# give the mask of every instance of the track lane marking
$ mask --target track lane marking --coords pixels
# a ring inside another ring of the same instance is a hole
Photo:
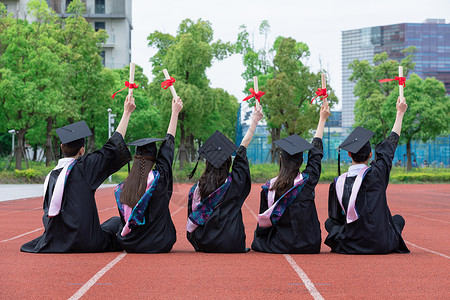
[[[324,300],[323,296],[320,293],[316,288],[314,284],[309,278],[306,274],[289,254],[283,254],[284,257],[300,278],[303,282],[308,291],[314,299],[319,300]],[[255,218],[257,221],[257,216],[253,211],[248,205],[245,201],[244,203],[247,208]]]
[[[36,229],[14,237],[0,241],[0,243],[9,241],[17,239],[21,237],[35,232],[41,230],[45,228],[41,227]]]
[[[102,276],[127,255],[127,251],[126,253],[125,251],[120,254],[113,260],[109,263],[92,277],[89,281],[84,284],[74,295],[69,298],[69,300],[77,300],[81,298],[92,286],[96,284],[96,283]],[[184,206],[178,208],[175,212],[171,214],[172,218],[177,212],[181,210]]]
[[[120,254],[103,268],[99,271],[87,282],[72,296],[68,299],[71,300],[77,300],[81,298],[101,277],[116,264],[125,257],[127,253],[125,251]]]
[[[420,218],[436,221],[444,223],[450,224],[450,222],[442,220],[431,218],[415,214],[407,213],[401,213],[404,215],[408,215]]]
[[[431,250],[417,245],[412,243],[405,240],[405,244],[406,243],[412,246],[428,252],[441,256],[448,259],[450,258],[450,256],[448,256],[444,254],[440,253],[436,251]]]

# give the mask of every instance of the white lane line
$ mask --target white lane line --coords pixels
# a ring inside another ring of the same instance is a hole
[[[442,220],[431,218],[419,215],[408,213],[403,213],[401,214],[413,216],[420,218],[436,221],[444,223],[450,224],[450,222]]]
[[[317,300],[322,300],[324,299],[320,293],[319,293],[314,284],[309,278],[305,272],[301,269],[292,257],[288,254],[282,254],[289,263],[294,270],[298,275],[313,298]],[[245,205],[257,221],[257,216],[253,211],[248,205],[245,201],[244,203]]]
[[[298,275],[305,285],[312,297],[317,300],[322,300],[324,299],[320,293],[318,291],[313,283],[308,277],[305,272],[301,269],[292,257],[288,254],[283,254],[283,255],[289,263],[294,270]]]
[[[425,248],[422,247],[407,241],[404,242],[410,245],[425,251],[441,256],[448,259],[450,258],[450,256],[448,256],[444,254],[438,252]]]
[[[25,209],[21,210],[17,210],[11,211],[4,213],[0,214],[0,216],[2,216],[10,214],[24,212],[28,211],[39,210],[43,208],[41,207],[36,207],[38,208]]]
[[[81,298],[100,278],[116,264],[125,257],[127,253],[123,252],[124,253],[119,254],[114,260],[109,263],[102,269],[98,272],[87,282],[71,297],[70,296],[69,300],[76,300]],[[179,211],[184,207],[179,207],[175,212],[171,214],[171,218],[172,217]]]
[[[98,272],[86,283],[71,297],[70,296],[69,300],[76,300],[81,298],[98,280],[109,270],[116,264],[125,257],[127,253],[123,252],[123,253],[119,254],[116,258],[109,263],[102,269]]]
[[[112,209],[117,207],[118,206],[115,206],[101,210],[98,211],[99,213],[102,212]]]
[[[21,237],[35,232],[41,230],[45,228],[42,227],[37,229],[36,229],[32,231],[22,234],[19,235],[11,238],[0,241],[0,243],[9,241],[14,240]]]

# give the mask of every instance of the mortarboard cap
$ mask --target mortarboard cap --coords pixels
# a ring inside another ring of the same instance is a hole
[[[66,144],[76,140],[84,138],[88,136],[91,136],[92,134],[89,128],[85,122],[86,121],[81,121],[59,128],[56,129],[56,132],[61,141],[62,144]]]
[[[342,174],[341,173],[340,168],[340,150],[341,148],[351,153],[364,155],[368,155],[371,150],[371,146],[369,141],[374,134],[375,133],[371,131],[362,127],[358,126],[354,130],[344,141],[339,147],[338,156],[338,175]]]
[[[301,152],[308,150],[314,147],[313,146],[313,145],[301,137],[297,135],[292,135],[275,141],[274,142],[274,143],[287,153],[292,156],[300,153]]]
[[[356,127],[353,132],[349,135],[339,147],[339,148],[343,149],[352,153],[356,153],[362,149],[369,141],[374,134],[375,133],[371,131],[362,127]],[[369,147],[370,148],[370,144]],[[370,153],[370,149],[369,150]]]
[[[210,136],[200,148],[197,152],[201,155],[210,163],[216,168],[220,168],[225,161],[236,151],[237,147],[234,143],[230,141],[227,137],[217,130],[214,134]]]
[[[152,156],[156,156],[157,149],[156,148],[155,142],[161,141],[165,139],[157,138],[144,138],[142,139],[136,140],[129,143],[128,142],[128,146],[137,146],[136,153],[136,155]]]

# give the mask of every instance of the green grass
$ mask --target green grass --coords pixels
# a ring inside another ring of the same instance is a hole
[[[0,158],[0,183],[43,183],[45,176],[55,167],[55,162],[50,167],[46,167],[44,163],[29,161],[29,169],[26,169],[26,163],[22,164],[24,170],[5,170],[9,158]],[[450,183],[450,168],[435,168],[431,167],[418,169],[414,169],[410,172],[406,172],[405,168],[399,167],[394,167],[391,172],[390,177],[390,183]],[[277,164],[263,164],[255,165],[251,164],[250,167],[252,182],[259,183],[263,183],[272,178],[278,175],[279,168]],[[178,164],[174,165],[173,170],[173,178],[174,182],[182,183],[187,182],[197,182],[206,165],[201,161],[193,178],[189,180],[188,175],[193,169],[196,163],[191,163],[186,165],[183,170],[179,170]],[[323,162],[320,181],[324,183],[330,183],[337,175],[337,163],[331,163]],[[128,176],[128,167],[125,165],[121,170],[112,175],[112,180],[115,184],[122,181]],[[346,172],[349,165],[341,166],[341,172]]]

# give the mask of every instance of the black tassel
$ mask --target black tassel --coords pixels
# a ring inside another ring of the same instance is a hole
[[[128,173],[130,173],[130,162],[128,162]]]
[[[198,167],[199,159],[198,159],[196,164],[194,168],[188,176],[189,179],[191,179],[195,174],[197,167]]]
[[[338,176],[342,175],[341,174],[340,163],[340,148],[338,148]]]

